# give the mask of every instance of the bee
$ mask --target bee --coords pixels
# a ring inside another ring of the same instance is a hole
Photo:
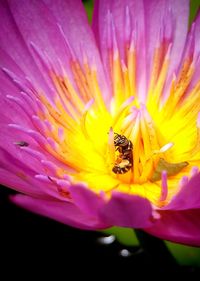
[[[133,145],[131,141],[127,139],[124,135],[120,135],[116,133],[115,132],[114,141],[115,150],[119,152],[119,155],[116,160],[113,168],[112,171],[117,174],[123,174],[127,172],[132,168],[133,164]]]

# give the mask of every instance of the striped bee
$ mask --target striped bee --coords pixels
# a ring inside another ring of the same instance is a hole
[[[112,169],[112,171],[116,174],[123,174],[129,171],[133,166],[133,145],[131,141],[127,139],[124,135],[120,135],[116,133],[115,132],[114,141],[115,150],[119,152],[119,156],[117,158],[114,166]]]

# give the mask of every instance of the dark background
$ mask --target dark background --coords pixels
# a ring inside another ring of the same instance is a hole
[[[98,277],[108,278],[108,276],[116,277],[121,276],[129,278],[138,275],[160,276],[160,274],[167,273],[189,274],[190,279],[199,280],[199,269],[192,267],[181,267],[171,268],[166,262],[162,262],[162,257],[160,262],[155,261],[150,254],[138,247],[126,247],[132,254],[128,257],[122,257],[119,252],[125,247],[116,241],[109,245],[102,244],[97,240],[105,235],[99,232],[78,230],[43,217],[36,215],[17,207],[9,202],[8,196],[12,192],[3,186],[0,189],[0,277],[5,271],[7,278],[2,280],[6,280],[14,275],[15,279],[24,277],[30,279],[30,275],[34,279],[42,276],[51,277],[55,273],[57,277],[56,280],[60,280],[57,275],[64,276],[64,280],[70,280],[69,275],[73,274],[73,279],[77,280],[88,278],[96,279]]]

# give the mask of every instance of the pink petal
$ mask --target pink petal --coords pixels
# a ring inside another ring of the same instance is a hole
[[[81,210],[89,215],[100,217],[102,221],[110,225],[122,226],[131,227],[143,227],[151,225],[152,209],[150,204],[147,200],[137,196],[132,196],[120,193],[113,193],[111,199],[103,198],[103,195],[98,195],[82,185],[75,185],[68,188],[74,202]]]
[[[161,216],[161,219],[157,220],[153,226],[149,228],[143,229],[147,232],[162,239],[168,240],[179,243],[195,246],[200,246],[200,209],[196,210],[179,211],[175,212],[171,211],[160,212]]]
[[[87,20],[86,14],[81,1],[76,0],[67,2],[63,0],[57,1],[46,0],[42,1],[29,1],[23,0],[21,1],[9,0],[9,6],[11,13],[8,18],[8,15],[7,7],[4,7],[5,12],[3,14],[7,13],[5,18],[9,24],[5,31],[6,32],[15,33],[17,45],[16,50],[12,56],[12,48],[6,49],[6,44],[12,43],[12,38],[9,37],[9,41],[4,40],[5,49],[12,58],[24,69],[24,65],[19,60],[21,50],[25,42],[24,54],[31,53],[39,69],[41,74],[45,75],[45,79],[48,85],[52,83],[48,77],[48,69],[54,69],[58,73],[62,74],[62,70],[61,66],[66,70],[69,76],[71,75],[70,59],[74,58],[83,64],[84,57],[86,57],[90,66],[97,69],[97,77],[99,81],[102,92],[105,98],[105,101],[108,100],[109,94],[102,67],[98,49],[96,47],[92,32]],[[28,54],[24,57],[28,60]],[[43,70],[45,64],[47,69]],[[43,85],[40,81],[38,85]],[[74,55],[70,54],[71,50]],[[16,26],[12,26],[14,22]],[[13,22],[12,15],[14,19]]]
[[[48,217],[65,224],[82,229],[94,230],[108,227],[108,225],[100,221],[96,218],[85,214],[78,209],[74,204],[68,202],[54,201],[38,199],[22,195],[17,195],[11,197],[12,202],[32,212]]]
[[[95,39],[90,26],[86,15],[85,10],[80,0],[72,0],[66,1],[60,0],[55,2],[54,0],[42,0],[47,5],[49,9],[55,17],[56,21],[60,27],[63,33],[64,39],[68,42],[73,53],[79,62],[83,62],[84,56],[86,56],[89,64],[91,67],[95,67],[97,70],[101,90],[105,101],[109,101],[109,93],[104,72],[103,71],[102,63],[100,57],[99,51],[96,45]]]
[[[108,202],[100,211],[100,218],[106,223],[112,225],[120,226],[124,227],[141,228],[147,227],[152,225],[151,219],[152,217],[152,210],[150,202],[148,200],[138,196],[133,196],[121,193],[113,193],[111,198]]]
[[[158,43],[162,43],[160,37],[162,33],[165,33],[166,39],[171,41],[173,43],[172,46],[170,61],[169,71],[168,75],[170,76],[178,67],[181,60],[182,53],[184,49],[184,46],[187,34],[188,27],[189,7],[189,0],[185,0],[181,1],[177,0],[144,0],[145,10],[146,32],[146,40],[148,47],[148,51],[147,62],[148,64],[152,61],[155,49],[155,47],[158,47]],[[170,39],[170,33],[173,36]],[[152,71],[149,68],[148,71]]]
[[[167,1],[169,0],[165,1],[168,3],[169,1],[168,8],[168,9],[172,11],[172,23],[173,33],[174,31],[172,50],[170,58],[171,63],[170,64],[168,73],[169,77],[176,69],[176,72],[178,67],[181,60],[181,56],[183,52],[188,29],[189,13],[189,0],[180,0],[182,1],[177,0],[173,0]]]
[[[136,50],[137,62],[137,90],[141,101],[144,102],[146,97],[147,88],[151,73],[151,66],[153,59],[155,48],[159,46],[161,34],[165,32],[172,45],[168,75],[169,81],[171,81],[171,75],[178,69],[181,59],[187,34],[189,10],[189,0],[185,0],[181,1],[177,0],[149,0],[141,1],[133,0],[119,1],[104,0],[100,1],[96,1],[93,19],[93,28],[102,56],[107,75],[110,75],[109,53],[112,49],[113,42],[111,33],[112,29],[111,23],[113,24],[116,32],[116,39],[120,54],[120,59],[125,60],[125,51],[131,40],[135,37],[134,41]],[[111,19],[109,24],[109,16]]]
[[[196,56],[199,55],[200,49],[200,10],[199,10],[197,15],[193,24],[195,25],[195,30],[194,34],[195,38],[195,44],[194,48],[195,48],[194,52]]]
[[[6,170],[7,169],[1,168],[0,169],[0,178],[1,184],[6,186],[12,189],[22,193],[26,194],[30,196],[33,196],[41,198],[48,198],[48,196],[42,191],[38,187],[37,182],[33,179],[35,178],[28,178],[28,180],[24,180],[24,179],[18,176],[14,173]]]
[[[38,145],[30,136],[23,132],[17,132],[12,128],[5,126],[1,125],[0,138],[0,165],[1,169],[0,176],[0,182],[20,192],[28,194],[36,194],[35,196],[39,194],[49,196],[63,200],[69,200],[68,198],[61,196],[62,187],[58,187],[62,180],[55,178],[55,181],[50,178],[57,177],[57,167],[63,167],[64,169],[64,164],[61,163],[52,156]],[[25,142],[28,146],[22,147],[19,142]],[[42,174],[42,178],[37,175]]]
[[[112,70],[110,70],[110,52],[114,46],[113,37],[112,32],[115,32],[114,36],[116,36],[116,44],[119,50],[121,60],[125,61],[125,51],[127,47],[127,43],[131,41],[132,31],[137,38],[137,55],[140,59],[137,62],[137,70],[138,90],[143,95],[145,91],[146,86],[146,56],[145,33],[145,25],[144,12],[143,1],[139,1],[135,0],[131,1],[125,0],[127,1],[115,0],[117,1],[107,0],[98,0],[100,1],[95,1],[95,5],[92,25],[93,29],[103,60],[104,66],[108,76]],[[130,17],[130,22],[126,24],[126,20]]]
[[[192,31],[193,28],[194,30],[193,36],[194,38],[194,48],[193,59],[195,66],[194,73],[192,79],[190,86],[189,84],[188,92],[190,92],[199,80],[200,64],[200,11],[199,11],[193,24],[192,25],[190,32],[188,36],[188,37],[191,35]]]
[[[47,194],[39,187],[44,183],[36,179],[35,175],[39,173],[43,173],[51,176],[51,171],[45,169],[41,161],[46,159],[47,155],[35,142],[32,138],[25,133],[21,132],[17,132],[11,128],[7,126],[1,125],[0,138],[0,165],[1,169],[0,174],[0,182],[20,192],[37,196]],[[17,144],[21,142],[26,142],[28,145],[28,147],[24,147]],[[49,179],[49,185],[53,184]],[[49,162],[52,157],[48,156]],[[48,184],[45,184],[45,187],[48,188]],[[27,151],[33,151],[30,153]]]
[[[42,1],[28,1],[24,0],[20,1],[10,0],[8,2],[12,15],[21,34],[29,50],[31,50],[31,44],[38,46],[41,50],[47,54],[50,59],[54,64],[54,67],[58,69],[58,62],[57,58],[63,59],[65,54],[64,47],[64,43],[61,37],[58,26],[56,24],[56,20]]]
[[[172,200],[167,206],[162,209],[167,210],[178,210],[195,209],[200,208],[200,174],[198,174],[198,175],[194,177],[184,186],[182,188],[180,191]]]
[[[41,149],[29,135],[23,132],[16,131],[15,129],[11,128],[8,126],[3,126],[2,124],[1,128],[0,137],[0,145],[1,155],[0,159],[2,162],[8,158],[8,162],[5,162],[7,166],[8,167],[14,165],[18,168],[23,165],[24,168],[27,165],[29,165],[31,170],[34,171],[41,171],[43,170],[42,165],[40,162],[40,160],[39,156],[43,158],[44,159],[45,158],[45,154]],[[37,154],[36,154],[34,158],[33,155],[27,153],[26,150],[30,150],[31,148],[35,150]],[[25,141],[27,143],[28,147],[22,147],[17,144],[21,141]],[[5,157],[2,157],[4,153]],[[21,161],[22,165],[19,165]],[[11,160],[12,157],[12,162]]]
[[[1,113],[0,124],[7,124],[15,122],[16,123],[21,123],[27,124],[27,116],[25,116],[24,112],[14,103],[16,102],[11,102],[6,96],[12,93],[13,94],[17,93],[18,92],[15,86],[5,77],[0,73],[0,107],[5,109],[0,111],[2,112]],[[10,113],[13,112],[13,114]]]
[[[82,185],[74,185],[69,187],[70,194],[75,203],[81,210],[89,215],[98,216],[98,213],[105,203],[105,201],[101,197],[90,190],[86,187]]]
[[[45,90],[48,94],[49,89],[48,85],[45,84],[42,75],[39,70],[28,48],[25,43],[20,31],[15,22],[10,11],[7,1],[0,1],[0,23],[1,27],[0,40],[0,66],[8,69],[17,75],[24,81],[26,76],[33,81],[39,84],[41,89]],[[17,3],[19,1],[14,1]]]

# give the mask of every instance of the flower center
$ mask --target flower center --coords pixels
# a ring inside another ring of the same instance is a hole
[[[118,107],[113,103],[113,110],[109,111],[102,105],[92,99],[87,102],[85,106],[81,108],[79,115],[75,113],[75,118],[68,115],[58,100],[55,104],[61,113],[55,113],[51,105],[42,97],[43,102],[48,109],[48,113],[52,117],[51,124],[57,127],[58,134],[57,141],[53,140],[48,148],[55,157],[65,165],[62,169],[58,169],[57,174],[62,178],[64,174],[68,174],[72,183],[84,182],[94,191],[98,193],[102,191],[109,195],[111,191],[116,190],[146,197],[156,205],[160,206],[165,205],[180,188],[181,185],[187,181],[185,175],[187,175],[192,166],[198,165],[198,161],[192,160],[191,156],[196,154],[198,143],[198,129],[191,132],[191,141],[189,145],[182,144],[184,135],[180,128],[180,119],[170,120],[170,126],[168,119],[164,119],[161,113],[156,112],[154,120],[145,105],[141,104],[138,106],[133,97],[129,98]],[[160,120],[163,120],[163,125],[159,124]],[[58,140],[60,144],[56,144]]]
[[[185,79],[183,84],[183,77],[188,75],[191,80],[190,68],[187,61],[183,66],[183,70],[178,78],[173,80],[167,97],[161,97],[166,72],[164,60],[163,65],[164,70],[160,74],[156,87],[154,74],[145,104],[141,102],[136,94],[134,75],[134,60],[134,48],[129,48],[128,53],[128,62],[127,67],[119,61],[119,56],[116,52],[113,59],[114,69],[113,77],[114,93],[106,103],[99,85],[96,69],[88,65],[86,60],[81,67],[77,61],[71,61],[71,69],[73,76],[73,84],[64,70],[62,75],[58,75],[53,72],[49,74],[56,89],[56,94],[53,100],[47,99],[44,94],[38,92],[33,108],[32,120],[35,130],[26,130],[15,124],[10,124],[10,127],[21,129],[31,135],[50,157],[50,161],[45,160],[41,161],[45,168],[46,176],[36,175],[40,179],[45,177],[48,182],[55,185],[59,192],[67,196],[67,185],[82,182],[87,184],[89,188],[98,193],[103,192],[109,196],[113,190],[139,195],[148,198],[154,205],[161,206],[167,204],[178,191],[188,180],[189,171],[191,170],[190,176],[196,174],[200,165],[200,139],[199,96],[195,93],[199,91],[200,82],[191,91],[192,95],[184,94],[189,82]],[[21,144],[23,140],[16,140],[20,147],[30,153],[39,156],[36,150]],[[30,100],[27,95],[23,93],[25,112],[30,106]],[[13,100],[19,102],[15,97],[7,96]],[[130,95],[134,94],[134,98]]]

